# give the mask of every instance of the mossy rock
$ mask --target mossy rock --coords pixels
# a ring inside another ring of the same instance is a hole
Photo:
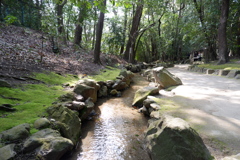
[[[159,120],[157,120],[150,123],[146,133],[147,147],[152,160],[163,160],[161,159],[168,160],[212,160],[213,158],[208,150],[204,144],[201,138],[197,133],[197,132],[190,127],[187,122],[179,118],[175,118],[170,116],[165,115]]]
[[[78,118],[79,113],[75,111],[73,111],[61,105],[55,105],[57,106],[52,106],[47,109],[47,113],[49,114],[50,118],[54,119],[58,122],[56,124],[59,128],[59,130],[62,136],[67,138],[71,140],[74,144],[75,145],[78,143],[81,131],[81,121],[79,117]]]
[[[48,128],[46,129],[44,129],[32,135],[29,139],[24,142],[23,149],[24,153],[26,153],[34,151],[39,159],[44,159],[48,160],[53,159],[60,159],[66,152],[71,151],[74,145],[73,144],[71,140],[66,138],[62,137],[58,131]]]
[[[155,87],[151,87],[147,86],[149,87],[144,87],[136,91],[133,101],[132,105],[135,106],[141,107],[143,103],[143,102],[147,97],[149,95],[155,95],[159,93],[159,88]]]

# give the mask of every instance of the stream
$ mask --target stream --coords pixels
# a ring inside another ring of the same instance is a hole
[[[134,83],[128,89],[123,92],[121,97],[116,97],[101,99],[100,98],[96,104],[95,111],[97,112],[97,116],[93,120],[89,121],[83,122],[82,127],[82,136],[78,148],[68,157],[64,157],[64,159],[71,160],[150,160],[150,159],[144,147],[144,132],[147,127],[147,118],[142,115],[143,114],[138,113],[137,109],[134,109],[131,105],[135,92],[140,88],[148,85],[148,82],[141,76],[136,74],[133,79]]]

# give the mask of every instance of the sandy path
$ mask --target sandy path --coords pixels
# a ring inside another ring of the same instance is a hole
[[[99,115],[94,121],[88,121],[83,123],[82,130],[82,138],[78,149],[72,156],[64,159],[73,160],[79,159],[84,160],[150,160],[148,155],[144,148],[144,132],[147,127],[147,119],[141,114],[137,112],[137,109],[132,108],[131,105],[135,92],[140,88],[149,84],[143,77],[137,75],[133,78],[134,82],[130,88],[124,91],[122,96],[117,98],[103,99],[99,99],[96,105],[96,109]]]
[[[181,107],[171,112],[176,115],[188,121],[193,128],[197,130],[204,139],[205,142],[208,146],[213,154],[219,159],[223,156],[233,154],[240,153],[240,80],[233,79],[214,75],[208,75],[187,71],[185,65],[180,65],[173,68],[167,69],[172,73],[176,75],[182,80],[183,84],[172,90],[171,94],[164,92],[165,91],[160,92],[164,98],[169,98],[180,104]]]

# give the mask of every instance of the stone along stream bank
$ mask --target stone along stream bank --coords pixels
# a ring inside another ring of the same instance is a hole
[[[134,95],[136,91],[144,86],[148,86],[148,82],[142,77],[136,74],[133,78],[133,83],[130,88],[129,88],[123,92],[121,97],[100,99],[98,101],[96,104],[96,108],[97,114],[92,121],[87,121],[82,124],[82,135],[80,144],[74,153],[69,157],[63,157],[63,159],[72,160],[80,159],[89,160],[150,160],[146,150],[144,148],[144,132],[147,127],[147,119],[142,114],[138,113],[136,109],[132,108],[132,102]]]

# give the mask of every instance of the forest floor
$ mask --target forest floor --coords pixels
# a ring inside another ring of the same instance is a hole
[[[56,54],[52,50],[52,44],[50,39],[50,35],[44,34],[40,32],[26,28],[13,26],[12,25],[8,26],[0,22],[0,78],[7,80],[10,84],[15,85],[26,83],[36,83],[38,82],[31,79],[27,79],[31,74],[36,72],[53,71],[59,74],[73,74],[77,75],[80,74],[85,75],[97,73],[107,65],[122,63],[127,63],[118,57],[114,55],[101,54],[101,61],[103,65],[93,64],[93,52],[89,52],[79,47],[74,46],[74,44],[70,42],[66,45],[65,45],[60,42],[58,44],[60,52]]]

